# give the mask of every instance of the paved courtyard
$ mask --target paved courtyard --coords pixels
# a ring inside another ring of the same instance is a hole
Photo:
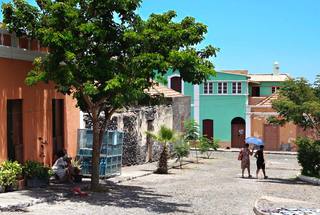
[[[320,204],[320,187],[303,183],[295,180],[295,177],[299,171],[299,166],[295,156],[289,155],[267,155],[267,173],[270,179],[242,179],[240,173],[240,164],[237,160],[237,153],[225,152],[218,152],[214,154],[214,159],[206,160],[201,160],[201,164],[192,164],[185,166],[183,170],[177,169],[171,169],[169,175],[151,175],[109,186],[109,192],[92,194],[90,197],[67,197],[59,201],[37,204],[28,208],[24,211],[8,212],[2,214],[37,214],[41,215],[48,214],[121,214],[180,214],[247,215],[253,214],[252,210],[255,200],[261,196],[270,196],[294,199],[308,201]],[[255,170],[255,160],[252,158],[252,174]]]

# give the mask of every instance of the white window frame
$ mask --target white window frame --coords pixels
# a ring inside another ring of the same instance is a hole
[[[211,81],[207,81],[209,82],[204,82],[203,85],[203,94],[206,95],[213,95],[214,93],[214,83]],[[209,89],[210,83],[212,85],[211,90],[212,91],[210,94],[210,89],[209,91],[210,87]],[[207,92],[205,92],[205,85],[207,88]]]
[[[232,82],[232,90],[232,94],[242,94],[242,82]],[[234,90],[233,86],[234,86],[235,83],[235,93],[233,90]],[[240,88],[239,87],[240,84]],[[240,91],[238,90],[240,89]]]
[[[218,82],[217,87],[217,94],[224,94],[224,95],[228,94],[228,82]],[[221,92],[219,92],[219,86],[221,83]],[[224,92],[224,85],[226,88],[226,92]]]
[[[168,84],[168,88],[171,89],[171,78],[176,77],[182,77],[179,75],[181,74],[174,74],[167,77],[169,78],[167,78]],[[185,95],[184,94],[184,80],[181,78],[181,94]]]

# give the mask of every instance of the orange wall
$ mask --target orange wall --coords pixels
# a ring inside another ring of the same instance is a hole
[[[26,86],[24,82],[26,75],[32,67],[32,63],[25,61],[0,58],[0,132],[0,161],[7,159],[7,99],[23,99],[23,133],[24,155],[24,160],[34,160],[43,161],[48,164],[51,164],[53,160],[52,153],[52,99],[64,99],[65,115],[64,113],[65,127],[65,147],[70,155],[75,155],[77,140],[77,129],[80,125],[80,116],[79,111],[75,106],[75,101],[70,97],[56,92],[52,83],[50,84],[40,83],[32,87]],[[39,137],[48,142],[45,146],[45,156],[43,160],[40,156],[40,144]]]
[[[295,142],[297,137],[297,126],[292,123],[286,123],[285,125],[280,127],[280,136],[279,145],[280,143],[278,150],[282,149],[281,148],[281,144],[286,144],[290,143],[293,148],[293,150],[296,150]],[[251,135],[257,137],[262,138],[263,140],[264,134],[264,124],[268,123],[267,122],[267,118],[269,117],[264,116],[260,116],[255,115],[251,116]],[[274,135],[272,134],[266,134],[269,135]]]

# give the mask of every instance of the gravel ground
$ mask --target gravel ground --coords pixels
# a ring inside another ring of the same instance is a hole
[[[151,175],[116,185],[109,186],[109,192],[105,193],[97,193],[93,194],[89,197],[80,198],[70,197],[61,201],[38,204],[28,208],[24,211],[8,213],[6,214],[34,214],[38,215],[51,214],[62,214],[66,215],[81,214],[152,214],[199,214],[222,215],[248,215],[253,214],[252,209],[257,198],[268,195],[278,197],[309,201],[320,204],[320,187],[306,184],[295,180],[295,177],[299,171],[299,165],[297,164],[296,157],[291,155],[267,155],[267,173],[270,179],[242,179],[240,172],[240,163],[236,159],[238,153],[222,152],[216,152],[213,159],[207,160],[202,160],[200,164],[191,164],[181,169],[171,169],[169,175]],[[255,162],[252,158],[252,174],[255,170]]]

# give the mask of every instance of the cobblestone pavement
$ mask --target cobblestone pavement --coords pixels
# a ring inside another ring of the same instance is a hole
[[[223,152],[218,152],[214,154],[214,159],[206,160],[202,160],[200,164],[192,164],[185,166],[183,170],[177,169],[171,169],[169,175],[150,175],[116,185],[112,185],[107,193],[97,193],[93,194],[89,197],[70,197],[60,201],[51,202],[38,204],[30,207],[23,211],[12,212],[6,214],[34,214],[38,215],[51,214],[109,214],[140,214],[199,214],[222,215],[251,215],[255,200],[263,195],[294,199],[308,201],[320,204],[320,187],[306,184],[295,180],[295,177],[299,171],[299,167],[295,156],[289,155],[267,155],[267,173],[270,179],[242,179],[240,173],[240,164],[237,160],[237,153]],[[255,170],[255,160],[251,159],[252,174]]]

